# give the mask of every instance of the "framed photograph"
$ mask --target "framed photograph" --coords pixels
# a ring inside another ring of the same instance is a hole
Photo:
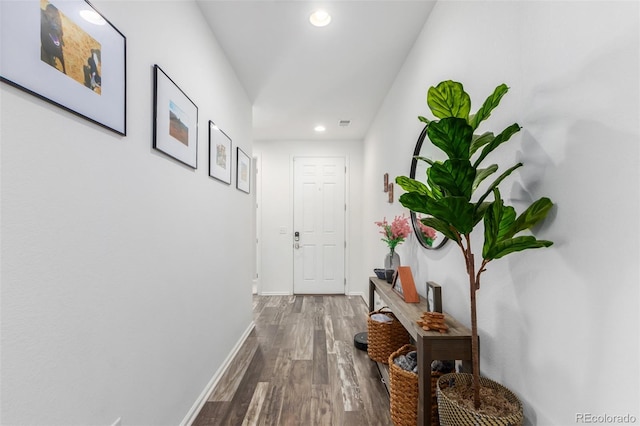
[[[437,312],[442,313],[442,297],[441,286],[433,282],[427,282],[427,304],[429,312]]]
[[[209,176],[228,184],[231,184],[231,170],[232,142],[228,135],[216,126],[214,122],[210,120],[209,123]]]
[[[251,175],[250,170],[251,164],[250,157],[245,153],[238,147],[237,150],[237,157],[236,180],[236,188],[244,192],[250,193],[250,179]]]
[[[394,278],[392,289],[401,295],[401,296],[406,303],[420,303],[420,297],[417,292],[411,269],[409,266],[399,266]]]
[[[168,76],[158,65],[154,65],[154,120],[153,147],[186,165],[195,169],[197,168],[197,140],[198,108],[189,98]]]
[[[0,5],[0,37],[2,44],[0,51],[0,80],[121,135],[126,135],[126,37],[90,4],[83,0],[23,0],[19,1],[2,1]]]

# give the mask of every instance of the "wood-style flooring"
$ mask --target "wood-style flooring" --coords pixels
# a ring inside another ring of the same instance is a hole
[[[260,425],[305,426],[309,425],[346,426],[392,425],[389,413],[389,398],[378,372],[375,362],[371,361],[366,352],[354,347],[354,335],[367,329],[367,308],[362,297],[336,296],[254,296],[254,329],[210,396],[193,424],[194,426],[225,425],[241,426]]]

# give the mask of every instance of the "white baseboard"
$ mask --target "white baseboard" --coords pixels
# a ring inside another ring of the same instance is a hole
[[[206,402],[208,398],[228,368],[231,362],[239,351],[242,346],[255,326],[255,322],[252,321],[223,363],[213,376],[207,385],[193,405],[183,420],[180,424],[182,426],[190,426],[196,419],[200,411]]]
[[[277,292],[261,292],[260,295],[263,296],[289,296],[293,295],[289,292],[279,292],[275,291]]]

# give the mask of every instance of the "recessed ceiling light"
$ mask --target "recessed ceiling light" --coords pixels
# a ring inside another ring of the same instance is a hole
[[[92,10],[90,10],[84,9],[79,12],[80,16],[87,21],[93,24],[98,25],[104,25],[106,24],[106,20],[98,13]]]
[[[322,132],[324,132],[326,129],[326,127],[322,125],[318,125],[314,127],[314,130],[319,133]]]
[[[309,20],[311,24],[317,27],[323,27],[327,25],[331,22],[331,17],[327,11],[321,10],[316,10],[310,15]]]

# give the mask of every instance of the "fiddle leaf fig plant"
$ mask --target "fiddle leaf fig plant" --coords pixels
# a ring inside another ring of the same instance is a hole
[[[415,212],[430,215],[421,219],[422,223],[437,230],[456,243],[462,251],[469,280],[472,336],[472,355],[474,402],[476,409],[480,406],[480,385],[476,293],[480,288],[480,278],[489,262],[519,251],[552,246],[551,241],[537,239],[531,235],[516,235],[533,227],[544,219],[553,205],[549,198],[544,197],[534,202],[518,216],[514,208],[505,204],[498,186],[514,171],[524,165],[518,162],[495,177],[499,169],[497,164],[483,164],[493,151],[506,142],[522,128],[515,122],[496,135],[490,132],[474,134],[480,124],[490,116],[508,90],[506,85],[500,84],[485,101],[475,114],[471,114],[471,100],[460,82],[444,81],[428,90],[427,103],[436,120],[418,117],[427,127],[427,135],[432,144],[447,155],[446,161],[436,161],[423,157],[417,159],[427,162],[426,183],[404,176],[397,176],[396,181],[406,192],[398,198],[402,205]],[[484,226],[484,239],[481,260],[477,266],[471,243],[471,233],[481,221]],[[490,176],[493,182],[482,185]],[[481,185],[485,191],[477,193]]]

